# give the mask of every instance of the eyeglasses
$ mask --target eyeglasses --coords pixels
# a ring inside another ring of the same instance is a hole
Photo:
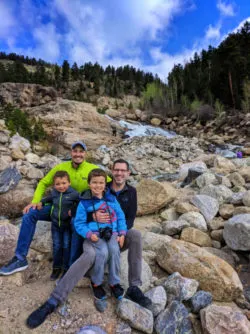
[[[128,172],[128,170],[118,169],[113,169],[113,172],[119,172],[124,173]]]

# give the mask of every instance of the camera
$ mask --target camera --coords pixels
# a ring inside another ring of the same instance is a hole
[[[105,240],[105,241],[109,241],[111,239],[112,233],[113,233],[112,228],[111,228],[107,226],[108,227],[102,228],[99,229],[100,237],[101,238]]]

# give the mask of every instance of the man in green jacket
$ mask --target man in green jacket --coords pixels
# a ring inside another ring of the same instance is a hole
[[[99,167],[85,161],[86,151],[86,144],[78,140],[77,142],[73,143],[71,149],[71,161],[64,162],[59,164],[50,170],[50,171],[37,185],[32,202],[24,208],[23,213],[24,213],[14,257],[10,260],[8,264],[4,266],[0,269],[0,275],[9,275],[24,270],[28,267],[28,263],[26,257],[35,232],[37,220],[41,220],[50,221],[50,217],[51,205],[45,206],[40,210],[37,209],[37,205],[41,200],[47,188],[53,184],[53,177],[56,171],[64,170],[69,173],[72,188],[80,193],[88,189],[88,185],[87,180],[89,172],[94,169]]]

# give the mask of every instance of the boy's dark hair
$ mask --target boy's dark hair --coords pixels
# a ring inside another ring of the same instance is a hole
[[[91,170],[89,174],[88,175],[88,185],[93,177],[103,176],[105,178],[105,182],[107,182],[107,176],[106,172],[102,169],[101,168],[98,168]]]
[[[53,183],[55,183],[55,179],[57,178],[61,178],[66,177],[70,183],[70,178],[68,173],[65,171],[58,171],[54,174],[53,179]]]
[[[115,160],[113,164],[113,168],[111,169],[114,169],[115,165],[115,164],[119,163],[123,163],[126,164],[127,168],[127,170],[130,170],[130,167],[128,162],[124,159],[118,159],[116,160]]]

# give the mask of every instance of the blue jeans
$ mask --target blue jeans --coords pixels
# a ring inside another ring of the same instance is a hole
[[[61,269],[68,270],[69,266],[70,253],[71,235],[71,231],[70,227],[66,228],[62,227],[58,227],[57,222],[53,222],[51,228],[52,237],[53,245],[53,269]]]
[[[49,205],[45,206],[40,210],[35,209],[34,211],[31,207],[28,213],[23,215],[22,222],[19,234],[17,245],[15,252],[15,254],[19,260],[21,260],[25,259],[27,255],[35,232],[36,226],[37,221],[40,220],[50,221],[50,215],[51,207],[52,206]]]
[[[77,233],[74,226],[74,218],[72,218],[71,223],[72,231],[71,248],[69,265],[71,266],[81,255],[83,252],[83,244],[84,238]]]
[[[104,239],[99,238],[97,242],[93,242],[87,239],[84,243],[90,243],[95,249],[96,256],[94,265],[91,271],[91,279],[94,284],[99,285],[103,284],[104,276],[104,272],[106,263],[108,263],[109,269],[109,277],[108,282],[111,286],[120,283],[120,249],[117,240],[117,236],[113,235],[109,241],[105,241]]]

